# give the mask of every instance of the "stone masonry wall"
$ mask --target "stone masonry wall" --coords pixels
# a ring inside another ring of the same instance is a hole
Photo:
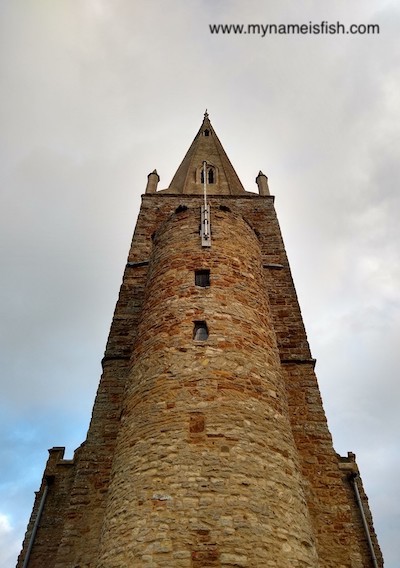
[[[135,517],[140,506],[153,520],[148,534],[139,526],[141,562],[131,566],[188,566],[195,568],[210,566],[320,566],[324,568],[369,568],[372,564],[362,528],[347,479],[339,469],[322,406],[312,360],[271,196],[210,196],[213,246],[210,251],[197,250],[201,196],[163,193],[144,195],[103,362],[103,369],[87,439],[75,455],[73,464],[65,464],[60,455],[57,466],[48,464],[45,474],[55,475],[34,546],[30,568],[42,566],[49,568],[95,568],[118,432],[125,429],[129,413],[142,434],[129,430],[134,450],[122,449],[121,460],[128,463],[130,450],[144,456],[144,444],[148,444],[149,466],[138,464]],[[279,531],[277,564],[263,558],[263,545],[247,545],[245,553],[242,543],[262,538],[281,516],[283,525],[292,523],[284,509],[286,490],[294,483],[295,504],[308,536],[300,539],[296,522],[292,532]],[[172,216],[180,204],[198,212],[198,221],[176,215],[176,222],[186,228],[175,232],[179,249],[165,253],[173,259],[174,278],[166,271],[159,242],[175,225]],[[160,329],[151,328],[160,340],[148,353],[140,352],[145,340],[142,321],[149,313],[160,314]],[[197,290],[190,275],[209,254],[212,288]],[[193,344],[191,327],[211,306],[206,318],[211,327],[207,346]],[[180,541],[177,535],[181,514],[187,520],[190,537],[184,548],[174,548]],[[178,508],[173,509],[167,488],[167,478],[172,491],[187,491]],[[155,475],[157,489],[140,505],[139,492],[150,495],[146,480]],[[200,506],[219,527],[218,535],[204,520],[202,513],[190,514]],[[158,525],[160,535],[168,534],[163,551],[161,536],[152,550],[149,539]],[[170,292],[157,306],[157,277]],[[194,304],[192,314],[188,307],[181,321],[177,303]],[[175,454],[186,456],[173,479]],[[175,311],[177,320],[163,332],[161,328],[169,323],[164,316]],[[281,500],[273,508],[264,505],[274,498],[277,483]],[[115,461],[115,475],[123,480],[123,463]],[[265,408],[274,409],[278,416],[260,419]],[[172,372],[161,372],[158,379],[154,375],[170,360]],[[283,444],[271,443],[274,432],[284,438]],[[301,503],[305,494],[312,528]],[[27,533],[28,538],[40,497],[39,493]],[[166,446],[170,433],[178,436],[174,445]],[[231,548],[229,552],[221,549],[222,535]],[[231,294],[233,286],[240,290],[241,302]],[[135,386],[126,399],[126,381]],[[224,227],[224,238],[219,240],[217,227]],[[183,379],[176,379],[178,367],[184,369]],[[54,516],[54,503],[65,513]],[[320,561],[313,557],[313,537]],[[104,551],[100,566],[109,565]],[[27,538],[17,566],[22,565]],[[247,353],[245,366],[236,360]],[[231,267],[231,274],[223,273],[225,265]],[[141,403],[135,404],[140,391],[143,395]],[[156,428],[166,417],[166,427]],[[221,254],[213,265],[212,254]],[[111,507],[125,515],[114,502]],[[274,456],[272,464],[267,461],[269,453]],[[248,467],[254,472],[249,483]],[[220,467],[220,477],[211,474]],[[114,524],[110,515],[105,526]],[[233,225],[239,234],[228,232]],[[241,545],[234,546],[239,533]],[[377,543],[379,565],[383,566]],[[148,366],[155,364],[152,377]],[[283,474],[277,478],[278,464]],[[268,348],[261,353],[261,342]],[[135,359],[130,359],[136,344]]]
[[[32,550],[29,561],[29,568],[42,568],[46,566],[54,566],[59,544],[63,533],[70,492],[74,474],[74,466],[71,460],[63,460],[64,448],[59,447],[50,450],[48,459],[40,488],[36,495],[33,510],[25,537],[22,550],[17,563],[17,568],[22,568],[25,556],[27,552],[33,529],[38,516],[41,502],[44,495],[45,501],[45,507],[39,523],[35,539],[35,544]],[[47,485],[47,496],[43,494]]]
[[[203,249],[199,235],[199,206],[174,214],[155,235],[143,312],[125,399],[102,540],[99,568],[139,566],[316,566],[317,561],[295,446],[291,432],[277,346],[264,289],[264,273],[259,242],[254,232],[239,215],[214,207],[212,217],[212,247]],[[195,341],[192,336],[195,321],[206,321],[210,336],[207,341]],[[210,288],[195,287],[195,269],[211,270]]]

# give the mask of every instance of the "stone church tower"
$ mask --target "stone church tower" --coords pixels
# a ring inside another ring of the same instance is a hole
[[[197,135],[167,189],[157,190],[159,177],[156,171],[149,174],[102,365],[103,369],[86,441],[76,450],[72,460],[63,459],[64,447],[52,447],[18,562],[18,568],[230,568],[372,568],[384,566],[353,453],[341,458],[333,449],[314,371],[315,361],[311,355],[267,179],[261,171],[257,177],[258,194],[245,191],[206,114]]]

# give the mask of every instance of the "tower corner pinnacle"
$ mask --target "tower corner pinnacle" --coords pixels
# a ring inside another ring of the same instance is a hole
[[[146,187],[145,193],[154,193],[157,191],[157,187],[159,180],[160,182],[160,177],[156,169],[155,169],[147,175],[148,179]]]
[[[263,196],[267,196],[271,194],[270,193],[268,183],[268,177],[260,170],[255,180],[258,187],[259,193],[259,194]]]

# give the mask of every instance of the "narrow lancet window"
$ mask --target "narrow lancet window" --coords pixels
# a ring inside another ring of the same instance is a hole
[[[209,334],[207,325],[205,321],[195,321],[194,323],[193,340],[198,341],[206,341],[208,338]]]
[[[214,167],[208,167],[207,170],[206,174],[206,178],[207,184],[215,184],[216,182],[216,175]],[[200,174],[200,180],[203,185],[204,182],[204,168],[202,168]]]

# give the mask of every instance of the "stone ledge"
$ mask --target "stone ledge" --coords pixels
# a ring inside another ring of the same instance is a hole
[[[290,358],[286,359],[282,359],[280,360],[281,364],[310,364],[315,368],[316,363],[316,359],[312,358],[303,359],[295,358],[292,359]]]
[[[130,355],[114,354],[110,354],[112,355],[105,355],[102,360],[101,363],[102,364],[109,361],[114,360],[128,360],[130,359]]]
[[[134,268],[139,267],[146,266],[149,264],[149,260],[144,260],[146,261],[132,262],[127,262],[126,267]]]
[[[220,199],[248,199],[271,200],[274,202],[276,196],[270,195],[261,196],[257,193],[249,192],[246,194],[210,194],[206,196],[210,201],[215,198]],[[163,193],[167,190],[160,190],[155,193],[142,194],[142,197],[146,197],[153,198],[161,196],[164,197],[172,197],[177,199],[186,198],[198,198],[204,201],[204,196],[202,192],[197,194],[193,193],[189,194],[179,193]]]
[[[263,268],[266,268],[276,270],[280,270],[285,268],[284,265],[280,264],[272,263],[268,263],[270,264],[263,264]]]

